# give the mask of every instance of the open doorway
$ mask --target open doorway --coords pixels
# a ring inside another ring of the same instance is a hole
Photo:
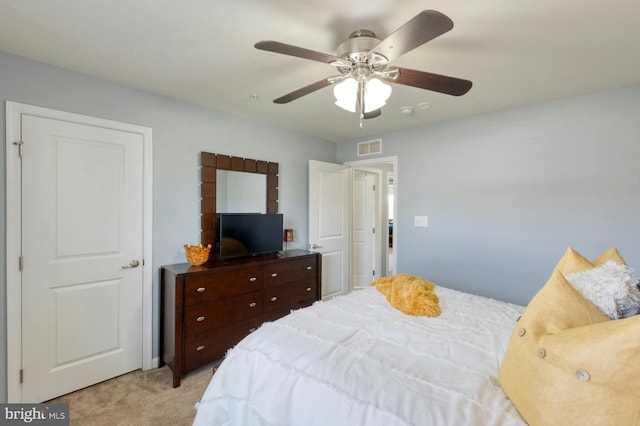
[[[397,225],[393,218],[397,215],[397,157],[393,156],[348,162],[344,164],[354,168],[363,167],[370,169],[380,170],[381,174],[381,184],[379,190],[379,198],[380,202],[375,205],[377,221],[376,228],[382,230],[380,244],[376,245],[376,252],[374,256],[379,260],[380,270],[379,277],[393,275],[396,269],[398,252]]]

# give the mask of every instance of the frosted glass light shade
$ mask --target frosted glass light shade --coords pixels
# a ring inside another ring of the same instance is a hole
[[[392,90],[391,86],[384,83],[380,80],[375,78],[369,80],[365,83],[364,94],[364,102],[365,108],[364,112],[369,112],[380,108],[385,105],[390,95]],[[336,105],[350,112],[356,112],[358,82],[352,77],[346,79],[334,86],[334,95],[336,99]]]
[[[353,78],[348,78],[335,85],[333,90],[336,100],[335,104],[339,107],[351,112],[355,112],[356,101],[357,95],[357,90],[358,82]]]
[[[380,80],[375,78],[367,81],[365,88],[365,112],[369,112],[380,108],[386,104],[386,101],[390,96],[392,89],[390,85],[384,83]]]

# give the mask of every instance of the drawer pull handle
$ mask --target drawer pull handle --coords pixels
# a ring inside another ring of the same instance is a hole
[[[249,329],[249,333],[251,333],[257,330],[256,329],[254,326],[253,328],[251,328]]]
[[[197,316],[197,321],[200,322],[204,321],[205,320],[205,316],[199,316],[198,318]]]
[[[201,293],[205,291],[205,288],[204,287],[200,287],[195,290],[199,293]]]
[[[256,302],[251,302],[249,305],[250,308],[252,308],[256,306]]]
[[[276,273],[272,273],[271,276],[272,277],[274,278],[278,276],[278,274]]]
[[[312,268],[312,266],[307,266],[306,268],[307,270],[311,270]]]
[[[257,278],[256,277],[252,277],[248,279],[250,280],[249,281],[252,283],[257,281]]]
[[[308,292],[309,292],[313,289],[311,287],[307,287],[306,290]]]
[[[273,302],[277,300],[277,298],[275,295],[273,298],[272,296],[270,300]]]
[[[197,352],[198,351],[202,351],[205,347],[204,345],[200,345],[196,347]]]

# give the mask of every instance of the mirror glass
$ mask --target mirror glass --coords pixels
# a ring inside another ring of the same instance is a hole
[[[222,170],[218,169],[216,173],[216,209],[218,213],[266,213],[267,187],[267,176],[264,174]]]

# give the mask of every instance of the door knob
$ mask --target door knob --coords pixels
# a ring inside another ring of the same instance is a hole
[[[322,248],[323,247],[314,243],[311,248],[314,249]]]
[[[132,260],[129,264],[121,267],[121,269],[129,269],[138,267],[140,264],[141,263],[137,260]]]

